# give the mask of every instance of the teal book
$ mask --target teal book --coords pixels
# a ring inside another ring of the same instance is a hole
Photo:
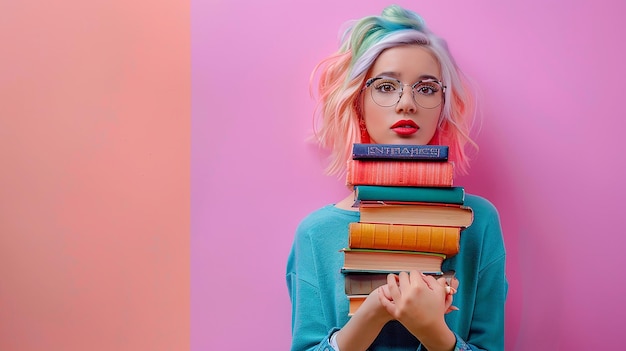
[[[429,203],[436,203],[460,205],[464,204],[465,192],[463,187],[422,187],[390,186],[358,185],[354,187],[355,189],[355,202],[353,207],[358,207],[361,202],[406,202]]]

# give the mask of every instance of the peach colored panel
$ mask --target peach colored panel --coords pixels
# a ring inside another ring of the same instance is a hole
[[[6,2],[0,15],[0,164],[0,350],[184,350],[189,348],[189,267],[190,71],[189,4],[183,1],[129,2],[121,0],[55,1],[34,0]]]

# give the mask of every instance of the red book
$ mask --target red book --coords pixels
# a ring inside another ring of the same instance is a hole
[[[451,161],[439,162],[422,161],[424,162],[389,160],[348,160],[347,173],[346,181],[349,186],[356,185],[406,186],[439,187],[449,187],[453,186],[454,165]]]

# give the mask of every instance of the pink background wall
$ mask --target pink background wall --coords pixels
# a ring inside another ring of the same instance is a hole
[[[308,212],[345,196],[341,180],[322,175],[324,154],[304,141],[310,131],[313,102],[308,93],[309,72],[318,61],[336,48],[338,29],[345,20],[379,12],[384,4],[358,1],[199,1],[62,1],[53,5],[43,1],[7,3],[0,12],[0,245],[0,350],[208,350],[287,349],[290,342],[290,308],[283,272],[296,225]],[[626,8],[620,1],[548,3],[536,0],[451,2],[396,1],[422,13],[432,28],[446,38],[460,63],[482,89],[484,122],[478,141],[482,148],[470,173],[456,183],[488,198],[500,209],[508,252],[507,350],[601,349],[619,346],[626,285],[620,280],[624,264],[620,201],[626,195],[621,137],[625,124],[621,107],[626,51],[618,36],[625,30],[620,17]]]
[[[623,117],[624,48],[618,35],[625,30],[621,16],[626,9],[622,2],[557,2],[517,1],[396,1],[422,13],[431,27],[447,39],[459,62],[483,89],[485,122],[478,140],[482,148],[470,176],[459,179],[457,183],[492,200],[500,210],[508,249],[508,276],[510,280],[506,341],[508,350],[598,349],[619,344],[621,326],[615,321],[626,312],[620,298],[626,291],[620,272],[626,261],[621,253],[626,241],[620,233],[624,194]],[[313,103],[308,94],[308,78],[313,65],[336,48],[338,29],[345,20],[379,12],[384,2],[334,1],[297,2],[284,0],[262,1],[192,1],[192,70],[193,74],[192,161],[192,350],[288,349],[290,334],[290,308],[284,278],[285,262],[297,222],[310,211],[344,197],[341,180],[322,176],[323,159],[315,148],[303,142],[311,126]]]

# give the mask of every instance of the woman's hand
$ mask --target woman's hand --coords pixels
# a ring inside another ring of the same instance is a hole
[[[343,327],[336,335],[336,341],[341,351],[361,351],[367,349],[379,334],[386,323],[393,319],[381,302],[379,289],[376,289],[370,293],[363,303]]]
[[[449,337],[451,333],[442,316],[456,309],[452,305],[452,296],[458,286],[458,280],[452,278],[450,289],[445,278],[436,279],[415,271],[409,273],[403,272],[398,275],[389,274],[387,284],[378,289],[380,302],[391,316],[402,324],[419,339],[437,337],[437,333],[441,333],[442,338]]]
[[[454,277],[448,278],[442,277],[437,279],[437,282],[443,286],[446,291],[447,296],[446,297],[446,306],[447,308],[445,314],[447,314],[453,311],[457,311],[458,309],[457,307],[452,305],[453,299],[453,295],[457,292],[459,284],[459,280]]]
[[[367,314],[367,318],[373,318],[378,321],[382,321],[383,324],[394,319],[388,312],[388,309],[383,305],[379,296],[380,290],[375,288],[367,297],[363,303],[356,312],[357,313]]]

